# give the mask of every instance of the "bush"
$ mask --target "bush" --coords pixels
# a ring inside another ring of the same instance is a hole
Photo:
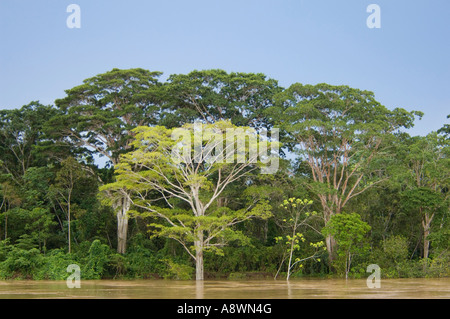
[[[100,240],[94,240],[91,245],[89,249],[87,259],[85,260],[81,269],[82,279],[102,279],[107,273],[107,267],[111,260],[111,255],[115,253],[106,245],[101,243]]]
[[[397,264],[397,269],[398,277],[403,278],[420,278],[425,277],[424,268],[424,262],[426,262],[426,260],[406,260]]]
[[[72,264],[78,264],[78,261],[74,259],[74,256],[70,254],[66,254],[63,250],[55,249],[43,258],[43,262],[42,266],[38,270],[34,279],[53,280],[66,280],[69,275],[67,271],[67,267]]]
[[[142,246],[136,246],[130,248],[127,253],[124,259],[124,272],[126,277],[131,278],[148,278],[156,276],[162,276],[167,266],[160,260],[162,257],[160,253],[156,253],[149,249]]]
[[[383,242],[383,249],[385,257],[390,264],[395,265],[407,259],[408,255],[408,243],[407,239],[401,236],[394,236],[387,239]]]
[[[237,272],[233,272],[229,274],[228,279],[231,280],[242,280],[247,278],[247,275],[244,273]]]
[[[39,250],[35,248],[28,250],[23,249],[13,246],[11,246],[10,250],[7,254],[6,259],[0,265],[0,278],[5,279],[35,279],[36,270],[42,266],[44,262],[44,257],[41,255]]]
[[[186,280],[191,280],[193,276],[192,275],[194,272],[194,268],[188,265],[176,263],[173,261],[169,259],[162,260],[166,263],[167,267],[165,272],[163,275],[164,279]]]
[[[440,255],[436,256],[432,259],[428,259],[426,271],[426,277],[450,277],[450,252],[448,251],[443,251]]]
[[[219,256],[209,252],[205,252],[205,271],[221,274],[228,274],[236,272],[267,272],[276,273],[278,264],[282,253],[277,247],[269,247],[258,244],[254,246],[228,247],[223,248],[224,256]]]

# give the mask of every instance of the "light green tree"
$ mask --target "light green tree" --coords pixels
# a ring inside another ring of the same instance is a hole
[[[316,259],[320,261],[318,257],[321,253],[321,249],[325,249],[323,240],[315,243],[310,242],[310,246],[314,248],[313,254],[307,257],[299,258],[294,258],[294,252],[300,250],[300,242],[305,242],[305,238],[303,234],[298,231],[302,227],[310,227],[317,231],[310,223],[311,219],[317,217],[317,212],[309,210],[314,201],[311,200],[292,197],[288,199],[285,199],[280,206],[286,213],[279,222],[279,224],[282,228],[286,228],[290,234],[283,236],[279,236],[275,238],[276,242],[284,242],[286,246],[281,263],[275,277],[276,278],[282,266],[286,260],[288,260],[287,269],[287,279],[288,281],[293,270],[299,264],[302,268],[301,262],[310,259]]]
[[[181,244],[196,263],[196,280],[203,280],[203,253],[206,249],[221,254],[221,247],[227,242],[234,240],[242,241],[246,240],[242,233],[234,230],[232,226],[252,218],[268,218],[271,214],[271,207],[266,200],[259,198],[249,202],[247,207],[237,210],[217,205],[218,198],[231,183],[251,173],[263,168],[263,163],[259,160],[261,143],[257,137],[255,130],[243,127],[238,128],[227,121],[220,121],[213,124],[206,124],[200,127],[196,124],[186,124],[180,129],[169,129],[160,126],[152,127],[139,127],[133,130],[137,137],[133,143],[134,151],[121,156],[117,169],[117,181],[101,188],[102,191],[125,189],[130,192],[130,199],[135,209],[130,211],[139,215],[156,217],[157,221],[149,225],[154,234],[174,239]],[[271,147],[278,142],[267,142],[267,146]]]

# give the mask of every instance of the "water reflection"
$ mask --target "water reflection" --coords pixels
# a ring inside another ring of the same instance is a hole
[[[321,279],[297,279],[288,281],[282,280],[230,281],[224,280],[198,282],[192,281],[142,280],[123,281],[119,280],[81,281],[81,288],[68,288],[65,281],[0,281],[0,299],[13,298],[98,298],[106,299],[121,298],[148,299],[278,299],[307,299],[316,298],[349,299],[353,298],[364,299],[382,298],[386,299],[401,298],[433,298],[446,299],[450,298],[450,277],[441,279],[388,279],[382,280],[381,288],[375,289],[368,288],[365,279],[357,280]]]
[[[288,299],[292,299],[292,290],[291,283],[292,282],[288,281],[286,282],[287,288]]]
[[[196,299],[204,299],[204,281],[196,281]]]

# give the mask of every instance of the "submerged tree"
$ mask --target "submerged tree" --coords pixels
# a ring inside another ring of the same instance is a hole
[[[283,264],[287,260],[287,280],[289,280],[292,272],[297,264],[309,259],[316,259],[320,261],[318,257],[320,254],[320,248],[323,248],[323,241],[309,244],[314,248],[314,252],[309,257],[294,258],[294,252],[300,249],[300,241],[304,243],[305,239],[303,234],[298,231],[302,227],[309,227],[320,234],[320,232],[311,225],[311,220],[318,216],[316,211],[310,211],[310,208],[314,201],[311,200],[292,197],[283,201],[280,207],[284,209],[286,213],[279,223],[282,228],[286,228],[289,233],[285,237],[281,236],[274,238],[278,242],[285,241],[287,248],[284,255],[275,278],[276,278]]]
[[[243,209],[235,210],[215,204],[229,184],[256,170],[265,169],[259,157],[267,150],[257,138],[257,134],[249,128],[239,128],[228,122],[218,122],[214,124],[188,124],[179,129],[168,129],[164,127],[139,127],[135,129],[136,139],[133,143],[135,150],[121,156],[121,160],[117,167],[117,182],[103,187],[102,190],[125,188],[130,191],[130,198],[136,209],[133,213],[149,216],[156,217],[158,221],[149,225],[152,233],[174,239],[181,244],[196,263],[196,280],[203,280],[203,252],[207,250],[222,253],[220,247],[230,240],[246,241],[241,232],[233,230],[232,226],[254,217],[267,218],[271,215],[269,202],[258,197]],[[272,150],[278,142],[265,142]]]

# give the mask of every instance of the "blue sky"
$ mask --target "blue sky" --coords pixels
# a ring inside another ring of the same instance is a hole
[[[189,0],[130,0],[126,1],[104,0],[0,0],[0,109],[17,108],[36,99],[45,104],[52,104],[54,100],[65,96],[64,91],[82,83],[83,79],[117,68],[139,67],[164,73],[162,80],[175,73],[187,73],[193,70],[218,68],[231,72],[260,72],[279,81],[280,86],[287,87],[296,82],[314,84],[323,82],[338,85],[342,84],[375,92],[376,99],[389,108],[402,107],[406,109],[423,111],[425,116],[410,133],[414,135],[424,135],[443,126],[450,111],[450,0],[411,1],[397,0]],[[377,3],[381,9],[381,29],[369,29],[366,24],[368,4]],[[79,4],[81,11],[81,29],[69,29],[66,24],[68,4]]]

